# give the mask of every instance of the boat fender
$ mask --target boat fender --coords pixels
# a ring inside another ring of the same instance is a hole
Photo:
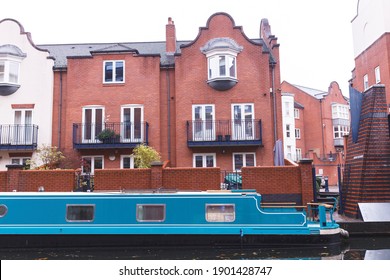
[[[340,230],[340,235],[345,238],[349,238],[349,232],[347,230],[341,229]]]
[[[240,229],[240,237],[243,237],[244,235],[243,229]]]

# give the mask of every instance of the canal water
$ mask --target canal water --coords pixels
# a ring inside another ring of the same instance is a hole
[[[285,247],[271,248],[215,248],[211,247],[203,248],[184,247],[172,248],[163,248],[105,247],[83,248],[56,248],[34,249],[0,249],[0,259],[3,260],[114,260],[168,260],[172,259],[189,260],[205,260],[268,259],[274,259],[281,260],[285,259],[324,260],[390,260],[390,237],[360,238],[354,237],[349,239],[339,247],[335,248],[322,247],[316,248]]]

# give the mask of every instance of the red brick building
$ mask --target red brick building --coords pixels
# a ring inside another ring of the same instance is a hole
[[[357,13],[355,17],[352,21],[353,39],[355,62],[355,69],[353,69],[351,83],[358,91],[363,92],[373,85],[378,84],[384,84],[386,88],[390,88],[390,18],[387,16],[390,9],[390,3],[386,0],[378,0],[374,1],[364,0],[357,1]],[[389,104],[390,96],[389,90],[387,90],[387,104]]]
[[[284,81],[281,86],[282,90],[283,137],[285,157],[296,161],[302,158],[310,158],[317,167],[317,174],[329,177],[329,184],[336,185],[338,180],[337,173],[337,164],[343,163],[344,159],[344,135],[348,135],[350,128],[350,124],[349,103],[347,98],[343,95],[337,82],[332,82],[327,91],[323,91],[302,86],[294,85]]]
[[[273,149],[275,142],[282,134],[280,90],[279,46],[272,34],[267,20],[262,20],[260,26],[261,38],[249,39],[240,26],[236,26],[231,16],[225,13],[216,13],[209,18],[205,27],[200,28],[198,36],[192,41],[176,41],[174,22],[170,18],[166,27],[166,42],[87,44],[43,45],[55,59],[54,72],[53,141],[67,156],[69,168],[80,166],[82,159],[84,171],[108,168],[132,168],[134,164],[131,155],[133,148],[143,142],[160,151],[163,161],[170,160],[171,166],[184,167],[220,167],[225,170],[239,169],[243,166],[272,166],[274,161]]]

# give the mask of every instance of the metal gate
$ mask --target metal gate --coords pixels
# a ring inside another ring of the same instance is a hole
[[[338,207],[338,213],[342,214],[344,211],[345,200],[343,194],[345,194],[347,190],[349,181],[350,168],[345,164],[325,165],[313,165],[312,169],[313,187],[313,198],[314,202],[327,202],[332,203],[336,200]],[[336,175],[337,181],[336,185],[329,186],[328,178],[327,178],[329,174],[321,174],[317,171],[325,167],[334,167],[336,173],[331,175]]]

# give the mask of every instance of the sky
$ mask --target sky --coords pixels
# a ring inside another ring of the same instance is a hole
[[[344,95],[348,97],[348,84],[354,65],[352,30],[351,20],[356,16],[357,0],[199,0],[195,1],[175,0],[113,0],[109,1],[97,0],[69,0],[65,1],[29,0],[2,1],[0,9],[0,19],[12,18],[20,22],[26,31],[31,33],[34,44],[104,43],[165,41],[165,26],[170,16],[175,23],[177,40],[194,40],[198,34],[200,27],[204,27],[211,15],[217,12],[227,12],[234,20],[236,26],[242,26],[245,34],[252,39],[259,38],[260,22],[262,18],[268,18],[272,34],[276,36],[280,45],[280,57],[281,79],[290,83],[326,91],[332,81],[337,81]]]

